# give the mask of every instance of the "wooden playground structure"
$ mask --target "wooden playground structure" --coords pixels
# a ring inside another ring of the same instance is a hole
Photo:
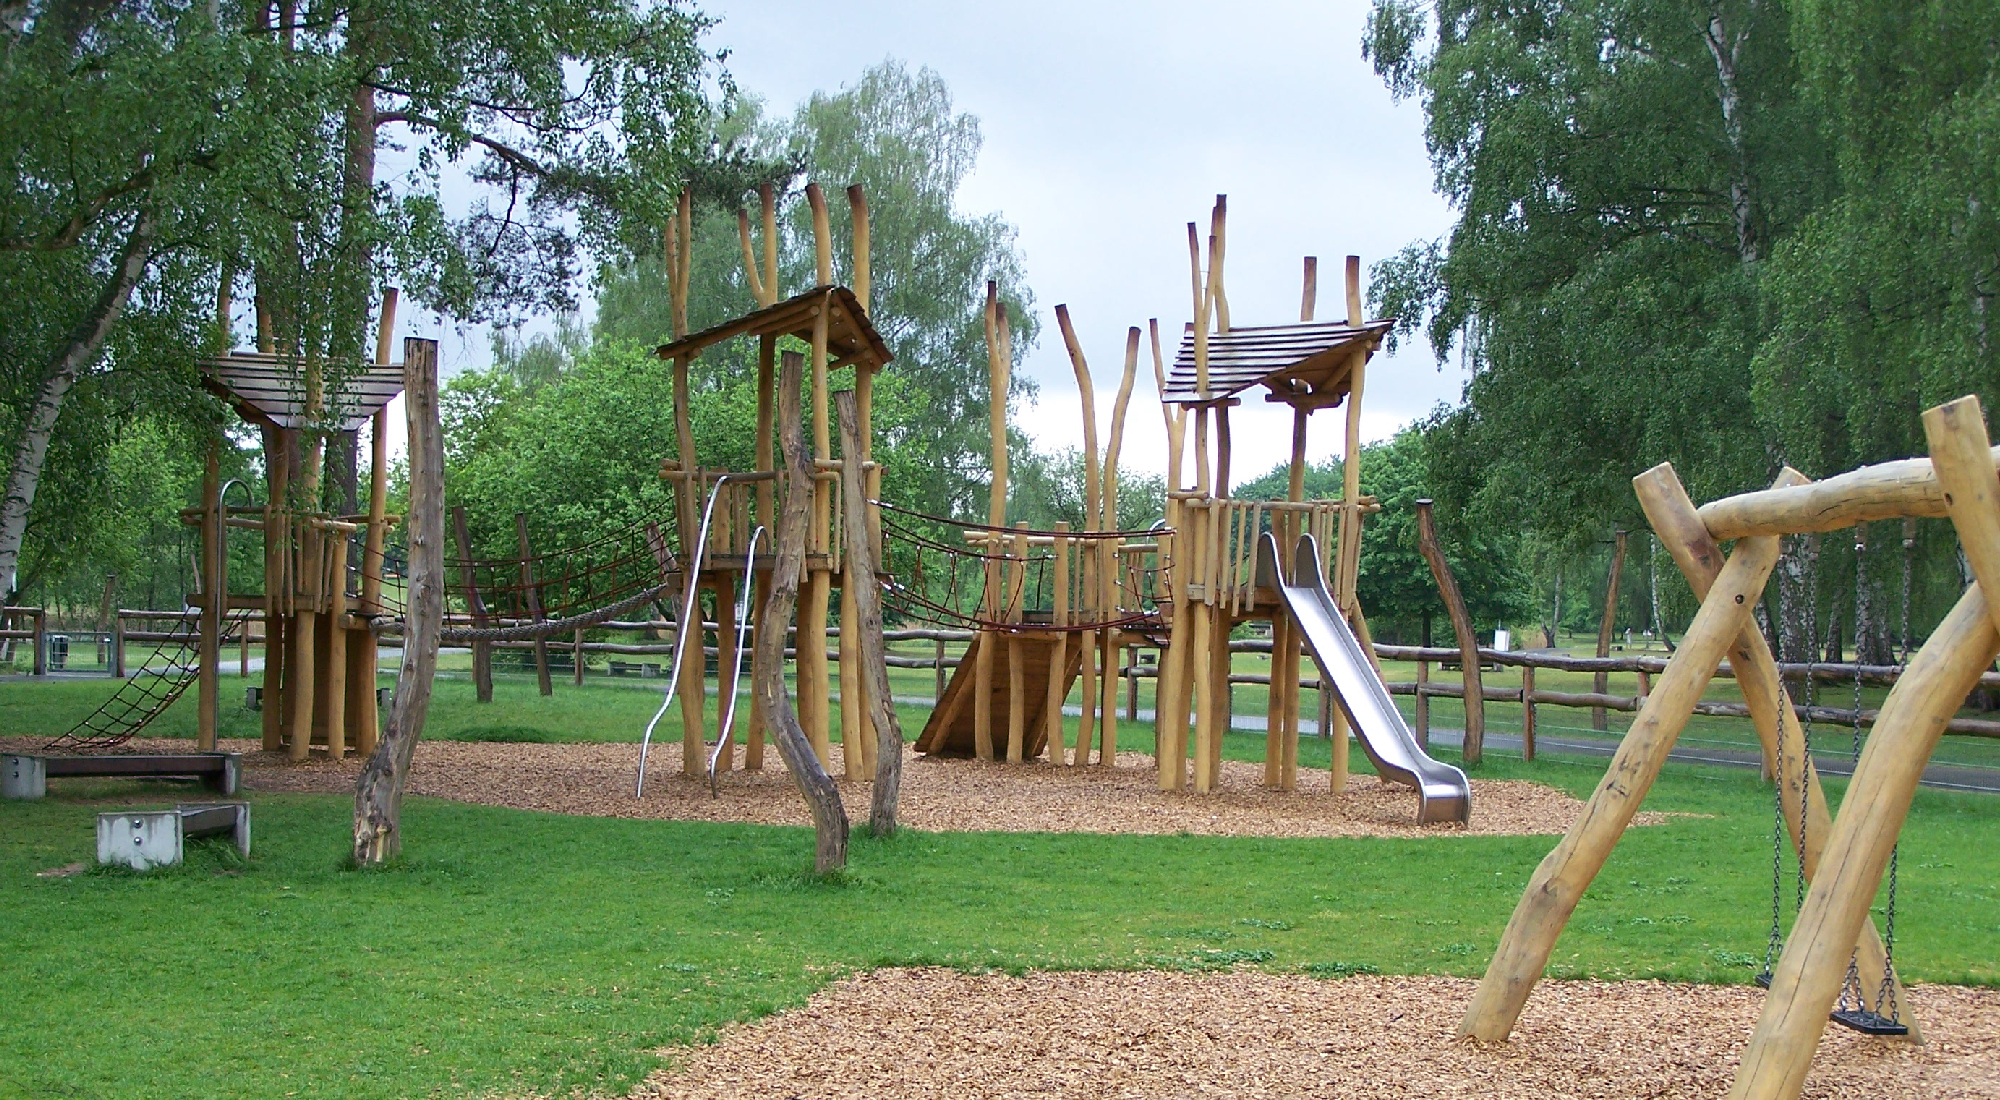
[[[1663,464],[1636,477],[1634,486],[1651,524],[1702,601],[1700,610],[1636,718],[1582,817],[1534,872],[1462,1022],[1463,1035],[1498,1041],[1508,1036],[1571,914],[1636,812],[1711,677],[1724,660],[1730,665],[1776,773],[1779,815],[1809,889],[1768,982],[1770,991],[1730,1092],[1732,1100],[1785,1100],[1799,1095],[1828,1019],[1872,1033],[1920,1038],[1892,959],[1870,913],[1920,778],[1948,723],[2000,652],[2000,609],[1983,592],[2000,584],[2000,479],[1979,401],[1971,396],[1928,410],[1923,417],[1931,457],[1879,464],[1814,483],[1788,467],[1772,487],[1695,507],[1670,466]],[[1907,517],[1949,517],[1974,579],[1889,692],[1860,757],[1837,818],[1830,817],[1794,706],[1753,615],[1778,556],[1781,537]]]
[[[1246,620],[1270,621],[1275,645],[1269,697],[1265,784],[1276,791],[1295,787],[1303,643],[1257,563],[1256,542],[1268,531],[1288,550],[1302,536],[1314,536],[1340,608],[1365,647],[1367,624],[1355,597],[1362,518],[1380,507],[1359,491],[1360,409],[1366,366],[1391,324],[1364,320],[1358,256],[1346,260],[1345,315],[1338,321],[1317,321],[1317,261],[1307,256],[1297,323],[1235,328],[1224,283],[1227,203],[1218,195],[1204,251],[1197,224],[1188,225],[1193,316],[1169,371],[1164,361],[1157,321],[1150,326],[1154,371],[1169,439],[1167,512],[1156,531],[1117,531],[1117,461],[1142,337],[1138,327],[1128,330],[1124,368],[1102,463],[1098,457],[1094,394],[1089,368],[1065,307],[1055,309],[1083,405],[1085,530],[1030,531],[1008,525],[1005,397],[1011,349],[1006,318],[989,290],[987,309],[993,478],[986,524],[963,532],[983,563],[980,611],[966,619],[978,631],[917,745],[919,751],[993,759],[1004,744],[1005,759],[1087,764],[1095,737],[1099,764],[1116,762],[1118,655],[1129,637],[1162,644],[1157,734],[1159,783],[1163,791],[1189,788],[1200,794],[1214,791],[1229,710],[1231,632]],[[1288,499],[1280,502],[1232,497],[1230,410],[1260,388],[1266,401],[1291,407],[1293,423]],[[1332,500],[1304,499],[1308,420],[1314,410],[1345,407],[1344,494]],[[1065,747],[1061,705],[1081,681],[1078,743]],[[1334,753],[1333,790],[1346,787],[1347,756]],[[1344,740],[1343,716],[1334,708],[1332,734]],[[1037,566],[1047,578],[1031,584]]]

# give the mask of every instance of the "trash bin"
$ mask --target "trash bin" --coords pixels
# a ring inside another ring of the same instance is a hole
[[[60,671],[65,669],[69,648],[69,636],[65,634],[49,634],[45,636],[47,649],[46,658],[46,667],[52,671]]]

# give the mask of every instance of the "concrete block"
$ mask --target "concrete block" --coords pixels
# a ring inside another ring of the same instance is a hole
[[[43,757],[27,755],[8,755],[0,758],[0,795],[8,799],[38,799],[46,796],[46,763]]]
[[[97,857],[100,864],[120,864],[142,871],[158,866],[179,864],[183,857],[182,814],[177,810],[125,811],[99,814],[97,820]]]
[[[223,758],[223,770],[221,775],[212,785],[217,792],[227,797],[233,797],[239,793],[241,781],[241,753],[219,753]]]

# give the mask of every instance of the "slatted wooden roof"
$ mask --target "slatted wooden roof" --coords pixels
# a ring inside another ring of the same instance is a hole
[[[739,336],[788,335],[810,342],[817,310],[823,302],[829,306],[828,348],[833,368],[851,365],[872,371],[879,369],[893,358],[852,291],[842,286],[820,286],[775,304],[659,347],[657,353],[662,360],[695,355],[708,346]]]
[[[230,403],[245,420],[262,425],[293,429],[305,425],[305,364],[293,358],[256,353],[234,353],[198,363],[204,387]],[[329,422],[338,421],[338,430],[355,431],[403,390],[403,364],[369,365],[358,372],[332,365],[325,366],[326,390],[324,397]]]
[[[1345,396],[1352,354],[1359,344],[1371,352],[1394,323],[1380,319],[1355,326],[1342,321],[1306,322],[1269,326],[1234,328],[1226,334],[1211,334],[1208,341],[1209,401],[1225,400],[1262,383],[1272,390],[1269,400],[1317,408],[1338,403]],[[1193,333],[1190,326],[1180,346],[1162,400],[1174,403],[1202,403],[1196,387]]]

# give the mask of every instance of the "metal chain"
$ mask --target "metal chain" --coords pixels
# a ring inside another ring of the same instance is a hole
[[[1902,595],[1900,637],[1901,664],[1907,666],[1910,656],[1912,584],[1912,554],[1914,546],[1914,519],[1906,519],[1902,543],[1903,553]]]
[[[1900,1009],[1895,993],[1894,947],[1895,943],[1899,854],[1900,844],[1893,847],[1889,870],[1889,883],[1884,934],[1884,966],[1882,979],[1876,1000],[1878,1015],[1882,1005],[1886,1002],[1889,1008],[1887,1016],[1891,1021],[1900,1023]]]

